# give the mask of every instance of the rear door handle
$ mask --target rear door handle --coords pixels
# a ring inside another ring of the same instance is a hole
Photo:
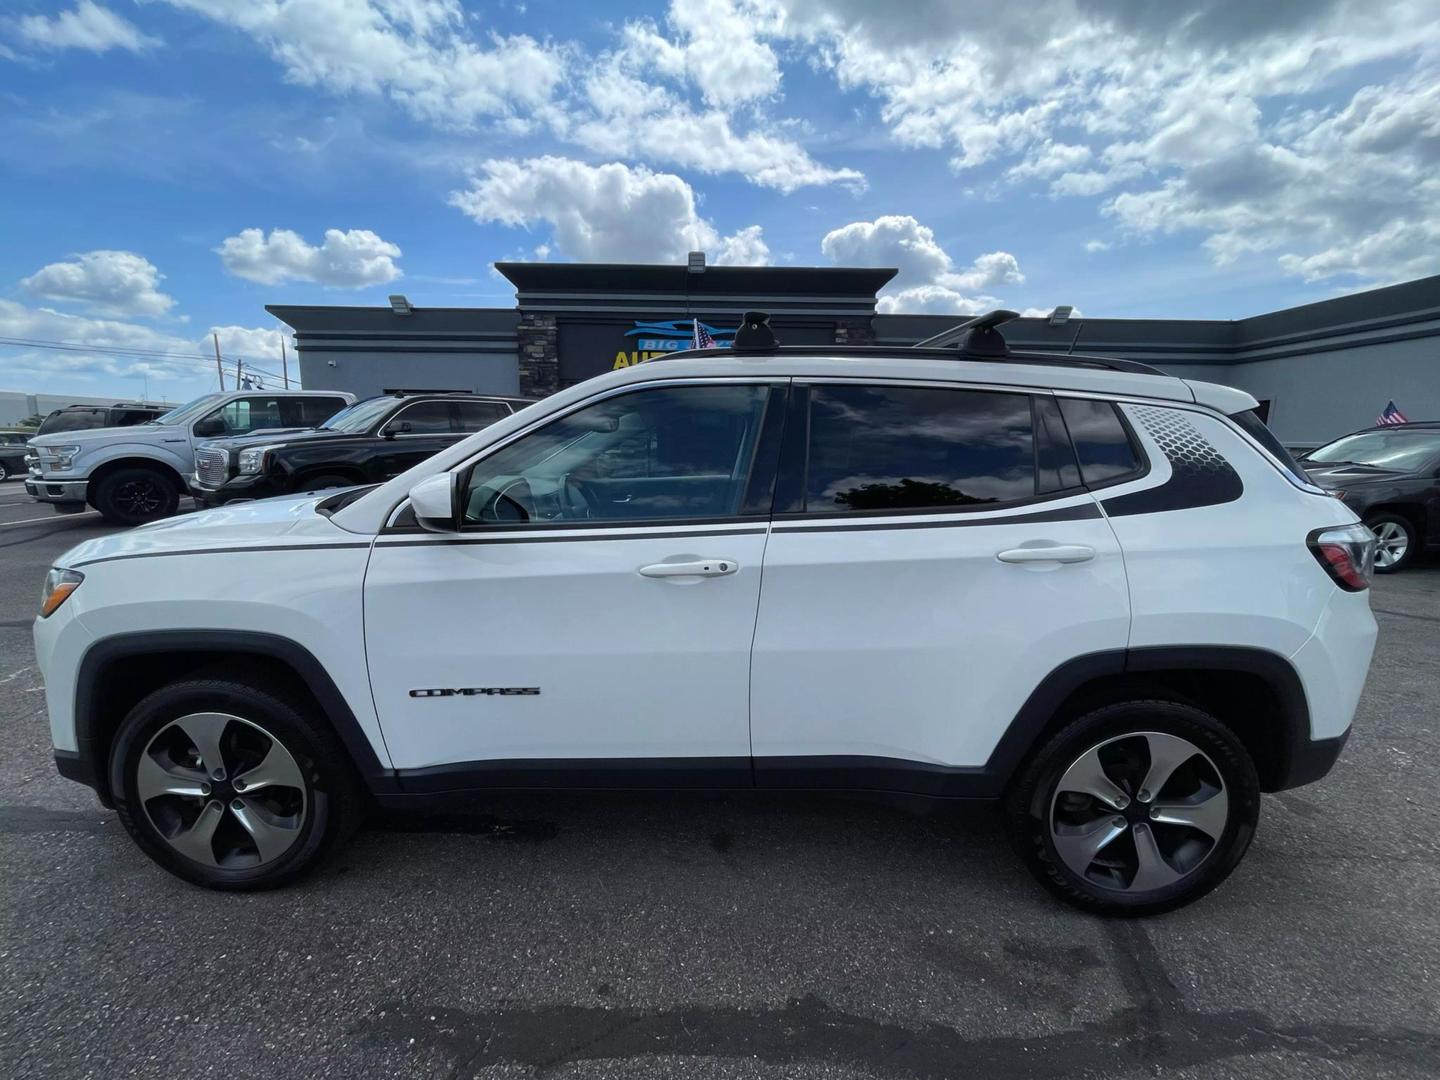
[[[1091,560],[1095,555],[1095,550],[1089,546],[1079,545],[1048,544],[1033,546],[1023,546],[998,552],[996,558],[1005,563],[1032,563],[1043,562],[1076,563]]]
[[[639,575],[654,578],[660,578],[690,576],[713,577],[734,574],[738,569],[738,564],[732,559],[721,559],[717,558],[682,562],[661,562],[645,566],[639,569]]]

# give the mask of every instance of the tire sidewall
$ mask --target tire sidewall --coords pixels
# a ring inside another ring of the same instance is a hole
[[[278,886],[300,875],[321,857],[335,830],[330,781],[322,760],[289,704],[252,689],[215,683],[189,683],[163,688],[144,699],[126,716],[115,741],[110,762],[110,784],[119,816],[139,846],[162,867],[191,882],[218,889],[252,890]],[[235,870],[203,865],[177,852],[154,826],[137,796],[135,777],[140,755],[158,731],[179,717],[196,712],[224,712],[258,724],[268,735],[279,740],[296,760],[306,780],[305,794],[307,815],[298,838],[285,853],[271,863]]]
[[[1260,787],[1253,761],[1234,733],[1208,714],[1196,708],[1175,702],[1152,701],[1117,704],[1098,709],[1065,728],[1033,758],[1012,791],[1010,810],[1012,837],[1031,870],[1048,889],[1068,902],[1102,915],[1151,915],[1182,906],[1200,898],[1221,884],[1241,861],[1253,838],[1259,816]],[[1049,819],[1056,785],[1073,762],[1092,747],[1116,737],[1152,730],[1185,738],[1207,755],[1225,782],[1229,814],[1224,834],[1201,865],[1178,882],[1158,890],[1130,893],[1103,888],[1076,874],[1066,866],[1055,849]]]
[[[1392,522],[1404,529],[1407,537],[1407,545],[1405,553],[1397,562],[1388,567],[1382,567],[1377,564],[1374,569],[1377,574],[1389,574],[1398,572],[1408,567],[1414,560],[1420,541],[1418,531],[1413,523],[1402,515],[1390,513],[1381,513],[1366,519],[1364,524],[1374,531],[1377,525]]]
[[[142,524],[174,515],[178,511],[179,491],[172,479],[158,469],[141,467],[128,467],[117,470],[103,478],[97,486],[94,505],[106,519],[119,524],[130,526]],[[126,482],[143,478],[151,480],[159,485],[164,493],[164,500],[160,510],[152,515],[139,515],[126,512],[116,506],[114,499],[119,487]]]

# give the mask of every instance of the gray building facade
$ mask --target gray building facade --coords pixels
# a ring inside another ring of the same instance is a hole
[[[956,325],[964,316],[878,314],[876,294],[896,273],[892,268],[706,267],[611,264],[499,263],[495,267],[517,287],[515,308],[383,308],[269,305],[267,309],[293,328],[304,388],[345,390],[363,396],[401,389],[440,389],[541,396],[614,368],[641,363],[690,344],[694,319],[723,347],[746,309],[766,310],[782,344],[914,344]],[[1440,419],[1440,275],[1238,320],[1105,319],[1073,316],[1057,326],[1040,317],[1008,323],[1005,335],[1015,348],[1112,356],[1146,362],[1178,376],[1224,383],[1247,390],[1267,406],[1269,423],[1285,443],[1314,446],[1352,429],[1368,426],[1391,399],[1411,420]]]

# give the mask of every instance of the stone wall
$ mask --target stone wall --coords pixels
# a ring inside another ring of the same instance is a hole
[[[517,331],[519,347],[519,391],[522,396],[540,398],[559,390],[558,333],[555,316],[522,312],[520,316]]]

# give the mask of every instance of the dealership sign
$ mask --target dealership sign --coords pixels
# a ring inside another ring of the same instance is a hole
[[[619,369],[667,355],[673,352],[693,347],[696,321],[692,318],[661,321],[636,321],[632,329],[625,332],[629,347],[616,351],[612,368]],[[714,339],[714,348],[727,348],[732,345],[736,327],[718,327],[701,321],[698,325]]]

